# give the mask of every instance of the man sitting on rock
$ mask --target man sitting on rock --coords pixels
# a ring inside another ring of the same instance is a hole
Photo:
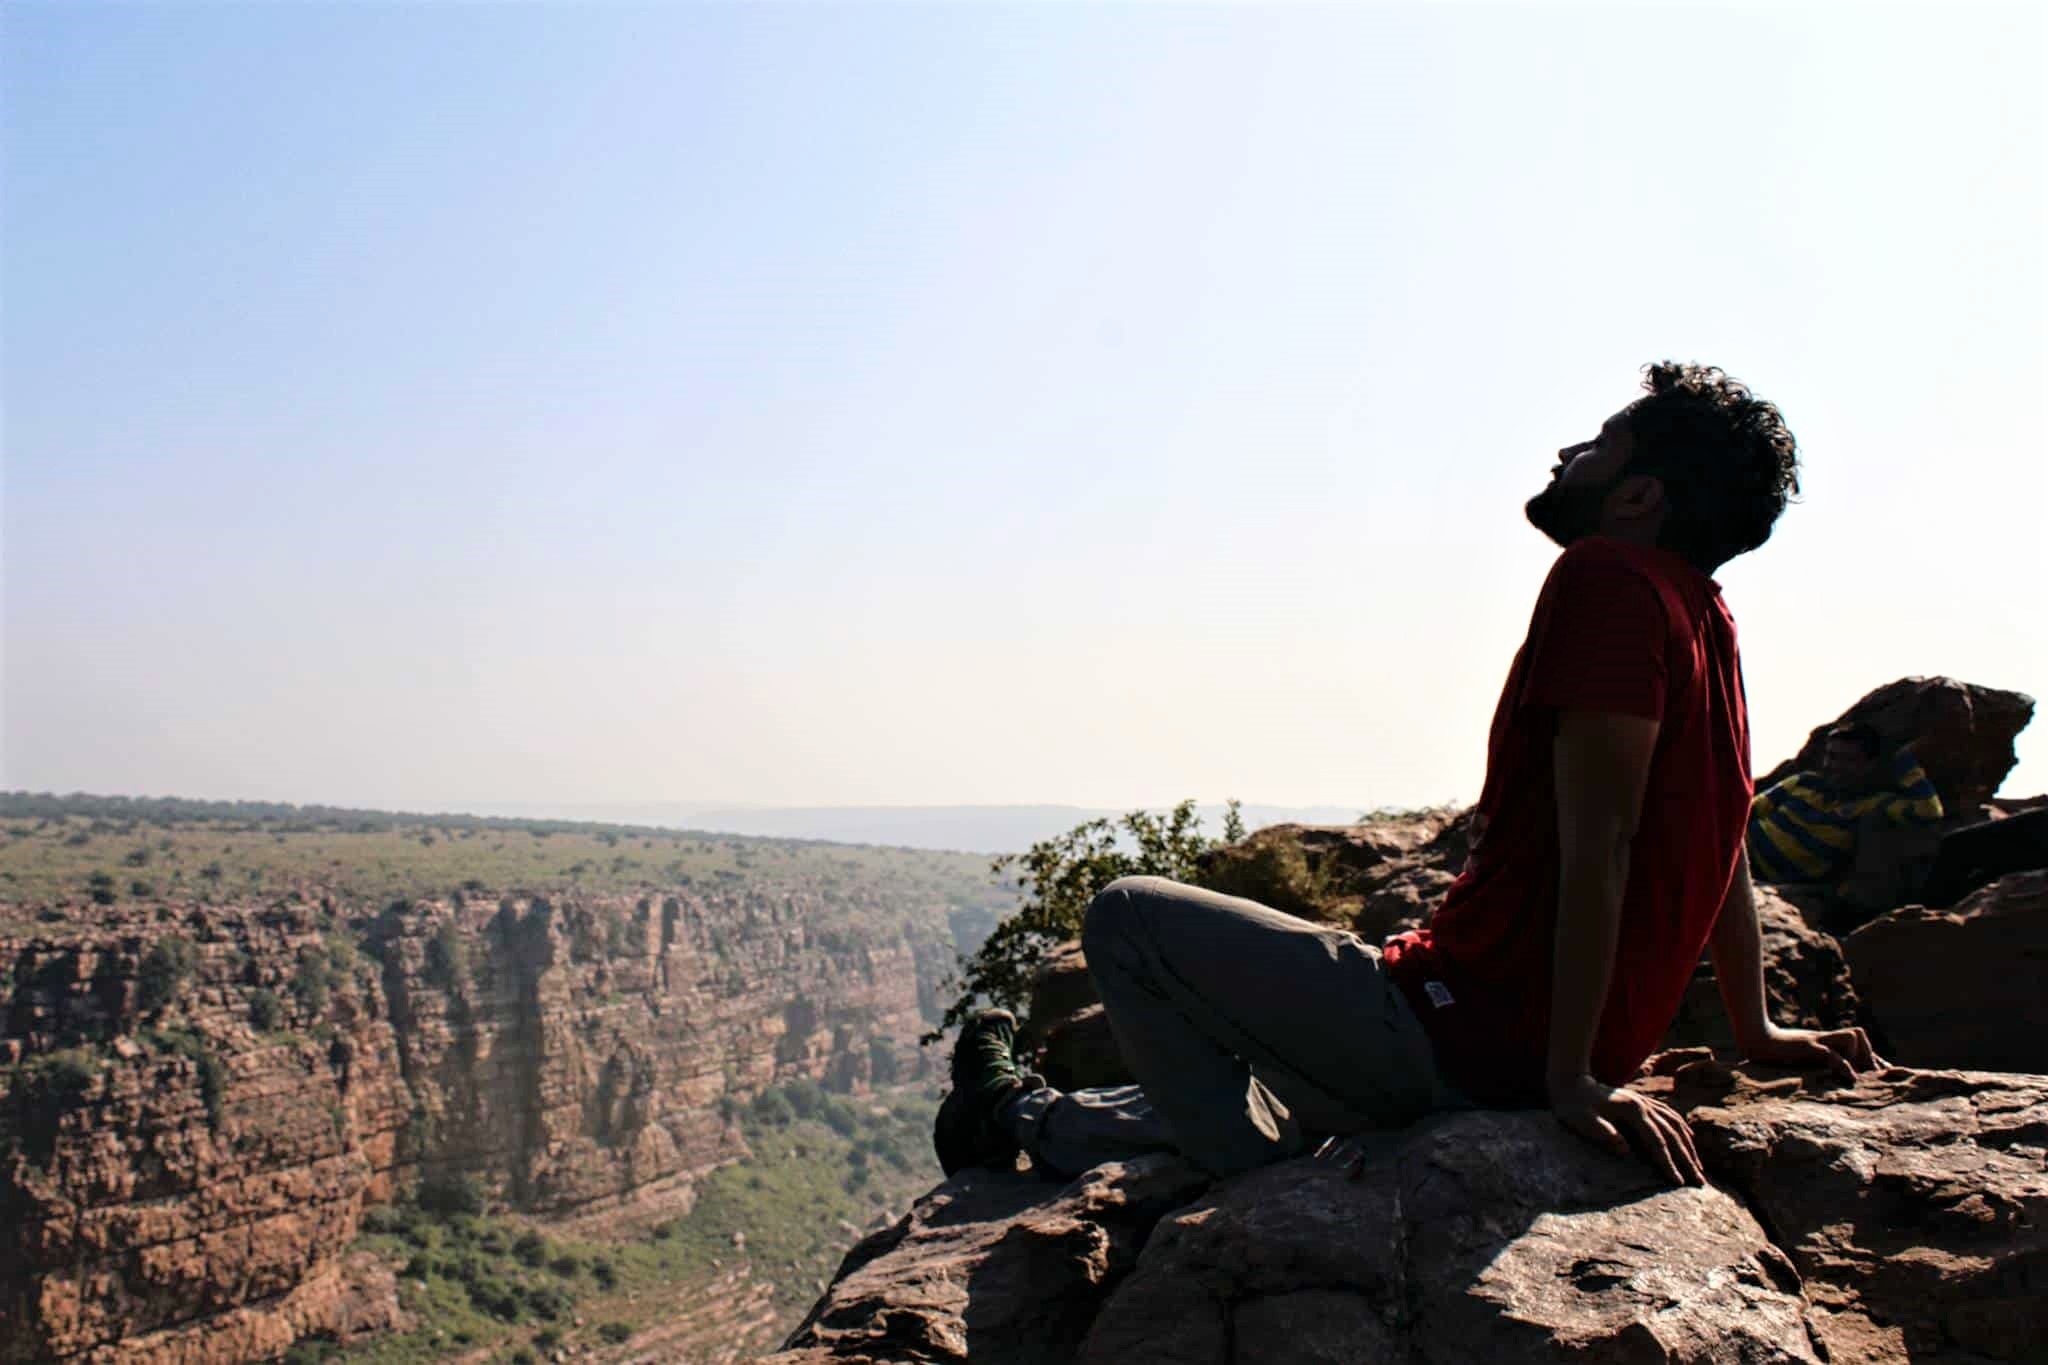
[[[1796,446],[1777,409],[1716,369],[1667,363],[1648,368],[1644,395],[1605,421],[1596,438],[1561,450],[1549,485],[1526,505],[1528,520],[1561,546],[1493,717],[1477,847],[1427,928],[1396,936],[1380,952],[1352,933],[1306,922],[1246,900],[1151,877],[1119,878],[1093,899],[1081,942],[1121,1055],[1140,1084],[1061,1094],[1016,1067],[1011,1014],[986,1010],[962,1029],[934,1136],[944,1170],[1012,1163],[1021,1147],[1042,1168],[1065,1175],[1148,1151],[1175,1150],[1219,1177],[1299,1154],[1317,1137],[1402,1126],[1435,1109],[1548,1106],[1569,1129],[1618,1153],[1632,1148],[1672,1183],[1703,1181],[1689,1129],[1676,1110],[1626,1087],[1671,1023],[1703,950],[1710,949],[1735,1036],[1749,1059],[1852,1074],[1879,1064],[1863,1031],[1778,1029],[1766,1014],[1759,926],[1743,844],[1753,791],[1745,700],[1733,620],[1711,572],[1764,542],[1797,484]]]
[[[1861,723],[1836,726],[1828,732],[1819,771],[1796,773],[1754,797],[1746,839],[1752,873],[1766,883],[1832,883],[1853,863],[1859,835],[1869,824],[1929,825],[1944,818],[1941,799],[1909,744],[1897,750],[1887,765],[1879,762],[1883,744],[1875,727]]]

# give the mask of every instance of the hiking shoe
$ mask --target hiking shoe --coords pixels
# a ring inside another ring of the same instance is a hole
[[[964,1026],[953,1048],[950,1065],[952,1088],[939,1109],[934,1125],[934,1142],[943,1171],[948,1177],[970,1166],[1004,1167],[1013,1164],[1021,1148],[997,1118],[1004,1104],[1019,1093],[1027,1082],[1012,1056],[1017,1019],[1007,1010],[991,1009],[981,1011]]]

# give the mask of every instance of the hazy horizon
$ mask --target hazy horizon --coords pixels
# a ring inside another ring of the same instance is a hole
[[[1864,693],[1901,675],[1941,673],[2048,697],[2048,634],[2037,625],[2048,431],[2048,98],[2038,77],[2048,28],[2031,8],[1312,6],[145,6],[27,2],[0,7],[0,787],[438,809],[478,801],[842,808],[1046,805],[1115,810],[1235,796],[1347,810],[1476,798],[1491,710],[1553,550],[1521,517],[1554,456],[1634,395],[1640,365],[1665,356],[1721,364],[1782,406],[1806,456],[1805,491],[1769,544],[1719,575],[1741,626],[1759,772]],[[2006,792],[2048,791],[2048,724],[2034,723]]]

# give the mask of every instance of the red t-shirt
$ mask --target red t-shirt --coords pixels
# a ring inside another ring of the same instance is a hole
[[[1397,936],[1386,944],[1387,967],[1425,1025],[1445,1074],[1481,1104],[1543,1105],[1560,862],[1553,756],[1556,715],[1562,710],[1619,712],[1660,721],[1637,832],[1632,841],[1615,962],[1592,1050],[1592,1073],[1613,1086],[1630,1080],[1673,1020],[1735,872],[1752,795],[1748,725],[1734,622],[1714,581],[1674,553],[1603,538],[1578,541],[1559,556],[1545,583],[1495,713],[1471,859],[1426,928]]]

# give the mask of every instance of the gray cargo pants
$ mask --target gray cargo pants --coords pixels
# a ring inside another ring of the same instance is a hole
[[[1002,1116],[1033,1161],[1063,1176],[1150,1151],[1175,1150],[1220,1177],[1302,1153],[1313,1138],[1407,1124],[1427,1112],[1469,1105],[1439,1074],[1427,1036],[1400,990],[1386,977],[1379,952],[1351,932],[1314,925],[1253,902],[1155,877],[1125,877],[1096,896],[1084,917],[1083,948],[1120,1052],[1140,1084],[1064,1093],[1042,1087],[1010,1101]]]

